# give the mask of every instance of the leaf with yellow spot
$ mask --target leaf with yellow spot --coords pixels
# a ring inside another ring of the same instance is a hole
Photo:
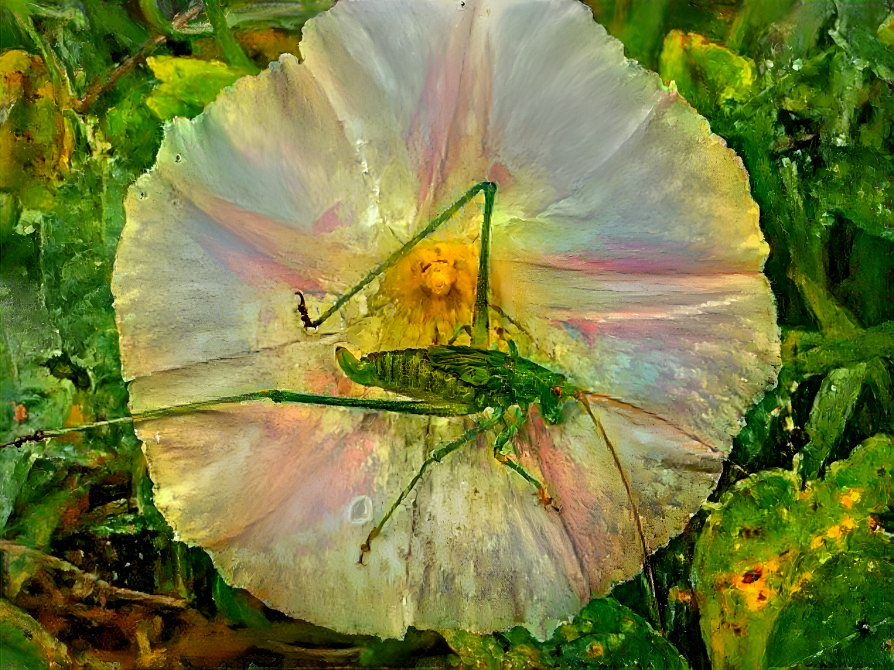
[[[68,105],[67,94],[53,85],[43,61],[40,57],[18,50],[10,50],[0,55],[0,190],[24,190],[34,180],[45,182],[52,180],[61,172],[67,172],[74,144],[74,135],[69,122],[63,115],[63,109]]]
[[[696,548],[693,579],[702,615],[702,633],[715,668],[758,668],[820,663],[889,668],[893,658],[882,649],[894,621],[894,597],[889,586],[894,580],[892,528],[884,528],[894,500],[891,490],[893,437],[882,435],[865,440],[848,459],[831,465],[825,478],[809,481],[802,490],[797,473],[777,470],[751,476],[728,493],[710,516]]]

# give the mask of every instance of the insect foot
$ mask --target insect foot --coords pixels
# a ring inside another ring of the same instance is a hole
[[[537,491],[537,496],[540,503],[545,507],[551,508],[557,511],[561,511],[561,508],[557,501],[552,497],[545,486],[541,485]]]
[[[294,295],[298,298],[297,311],[299,317],[305,329],[311,331],[316,331],[316,327],[312,321],[309,315],[305,299],[301,291],[295,291]]]
[[[365,566],[364,559],[365,556],[371,552],[371,543],[374,538],[378,536],[380,529],[377,525],[369,534],[364,542],[360,545],[360,555],[357,561],[357,564]]]

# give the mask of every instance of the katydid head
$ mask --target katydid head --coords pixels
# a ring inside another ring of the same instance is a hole
[[[539,405],[541,415],[548,424],[554,425],[562,422],[562,410],[567,400],[576,398],[580,390],[575,386],[567,382],[562,375],[554,374],[548,385],[540,394]]]

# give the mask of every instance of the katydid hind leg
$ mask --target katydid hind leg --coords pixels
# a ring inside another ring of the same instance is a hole
[[[485,182],[484,192],[485,202],[480,240],[479,263],[476,285],[475,305],[472,322],[471,347],[489,349],[489,303],[490,281],[490,250],[491,228],[496,190],[496,184]]]
[[[378,411],[431,416],[459,416],[477,413],[477,408],[460,404],[417,401],[322,395],[279,390],[263,390],[232,396],[228,396],[145,411],[122,417],[55,429],[40,429],[28,435],[21,436],[0,444],[0,448],[21,446],[26,443],[43,441],[53,437],[95,429],[122,423],[132,423],[180,415],[214,408],[223,405],[230,405],[259,400],[270,400],[276,403],[346,407],[361,410]]]
[[[454,216],[479,193],[483,192],[485,197],[485,218],[489,224],[492,213],[494,196],[497,187],[495,183],[484,181],[476,184],[469,189],[456,201],[431,221],[407,242],[363,277],[355,284],[336,298],[333,304],[315,319],[305,318],[306,308],[298,307],[299,316],[305,328],[317,328],[349,301],[353,297],[408,254],[418,243],[430,235],[442,225]]]

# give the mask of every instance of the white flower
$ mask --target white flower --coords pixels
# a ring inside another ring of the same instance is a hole
[[[651,549],[677,534],[714,485],[742,412],[775,376],[779,353],[773,301],[761,268],[767,251],[741,163],[686,103],[629,60],[583,6],[570,0],[375,0],[345,0],[307,25],[302,43],[303,63],[289,56],[229,89],[198,118],[169,127],[155,168],[131,189],[114,282],[125,371],[132,379],[133,411],[272,388],[331,395],[389,396],[348,382],[334,361],[336,343],[360,353],[441,344],[472,317],[481,209],[473,203],[311,334],[295,315],[295,290],[306,294],[312,315],[320,312],[476,182],[498,182],[493,228],[491,336],[495,347],[515,340],[522,354],[592,391],[591,402],[631,477]],[[432,467],[373,543],[367,566],[356,565],[360,544],[381,514],[419,468],[427,453],[473,424],[470,418],[434,418],[329,407],[251,403],[140,423],[159,506],[182,539],[206,547],[226,578],[286,613],[342,631],[401,637],[407,627],[490,631],[520,624],[543,636],[591,597],[641,570],[642,558],[629,505],[611,456],[586,415],[572,403],[557,427],[532,418],[515,442],[524,461],[542,477],[561,505],[559,513],[540,504],[528,483],[493,459],[491,433]]]

